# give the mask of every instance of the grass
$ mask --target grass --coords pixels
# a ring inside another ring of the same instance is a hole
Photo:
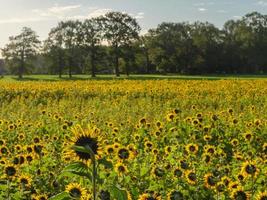
[[[26,75],[22,78],[24,79],[20,79],[16,76],[10,75],[5,76],[2,78],[0,78],[0,81],[53,81],[60,81],[64,80],[66,81],[71,80],[69,81],[82,80],[114,80],[119,79],[140,80],[161,80],[165,79],[176,80],[215,80],[236,79],[267,79],[267,75],[185,75],[169,74],[165,75],[151,74],[146,74],[138,75],[134,74],[136,75],[131,75],[127,77],[126,75],[121,75],[120,77],[116,77],[113,75],[99,75],[98,74],[96,78],[91,78],[90,75],[75,75],[71,78],[67,75],[62,76],[62,78],[59,78],[58,75]]]

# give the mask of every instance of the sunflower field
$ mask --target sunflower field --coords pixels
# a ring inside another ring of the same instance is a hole
[[[267,200],[267,80],[219,80],[215,81],[199,80],[92,80],[86,81],[33,82],[0,82],[0,200],[58,200],[62,199],[107,200],[111,199],[124,200],[222,200],[234,199],[239,200]]]

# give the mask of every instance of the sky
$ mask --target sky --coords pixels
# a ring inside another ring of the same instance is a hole
[[[31,27],[40,36],[39,40],[44,40],[47,36],[51,28],[56,26],[59,21],[71,19],[77,19],[82,20],[87,18],[96,17],[111,11],[117,11],[126,12],[137,19],[142,28],[142,33],[145,33],[148,29],[157,27],[160,22],[180,22],[185,21],[189,22],[200,21],[207,21],[212,23],[221,28],[226,21],[230,19],[237,19],[252,11],[257,11],[263,14],[267,14],[267,0],[199,0],[201,1],[193,0],[0,0],[0,48],[3,48],[8,41],[9,36],[16,35],[21,31],[22,27]]]

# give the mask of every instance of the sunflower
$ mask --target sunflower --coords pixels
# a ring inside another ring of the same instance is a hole
[[[247,176],[257,176],[257,175],[259,172],[259,170],[256,165],[255,161],[245,161],[247,162],[243,163],[242,168],[242,170],[241,170],[244,175]]]
[[[167,121],[169,121],[169,122],[173,121],[173,120],[175,116],[175,114],[173,113],[169,113],[166,117]]]
[[[7,165],[6,167],[5,165],[4,172],[5,176],[8,178],[12,178],[16,176],[18,170],[17,169],[14,165]]]
[[[161,197],[158,195],[154,194],[144,193],[145,194],[141,194],[138,199],[139,200],[161,200]]]
[[[249,196],[249,194],[242,189],[235,189],[237,190],[233,190],[231,194],[231,198],[234,200],[246,200],[250,199]]]
[[[90,148],[94,154],[97,159],[101,157],[102,151],[102,144],[101,146],[102,139],[100,135],[99,129],[95,128],[91,128],[89,125],[87,129],[82,129],[81,126],[77,126],[72,128],[72,133],[73,131],[74,136],[71,140],[71,147],[69,147],[66,152],[66,156],[74,156],[74,159],[81,160],[86,162],[91,160],[91,154],[89,153],[81,152],[76,150],[72,148],[74,146],[80,146],[88,149]]]
[[[239,143],[240,142],[236,139],[232,139],[231,142],[231,143],[233,146],[237,146]]]
[[[124,174],[128,172],[127,166],[125,166],[122,162],[118,162],[115,166],[115,168],[116,172],[120,175]]]
[[[174,169],[174,173],[173,171],[175,177],[179,178],[183,175],[183,171],[179,168]]]
[[[133,158],[133,153],[129,150],[127,149],[129,148],[122,147],[118,149],[117,152],[117,156],[119,160],[129,160]]]
[[[216,184],[216,182],[217,182],[215,177],[210,173],[206,174],[204,176],[204,181],[205,187],[210,188],[208,189],[212,189],[215,188]]]
[[[163,177],[165,174],[165,172],[162,168],[158,167],[154,167],[152,171],[154,177],[159,178]]]
[[[198,145],[196,144],[191,143],[187,145],[186,144],[186,149],[188,153],[195,154],[197,153],[198,149]]]
[[[187,170],[185,174],[186,180],[187,180],[189,184],[195,185],[197,181],[197,177],[196,173],[191,170]]]
[[[267,200],[267,192],[266,191],[264,192],[259,192],[256,197],[256,200]]]
[[[183,193],[177,190],[173,190],[167,194],[167,200],[183,200],[184,198],[184,197]]]
[[[18,179],[21,186],[23,187],[27,187],[31,185],[32,180],[30,176],[24,175],[20,175]]]
[[[207,164],[209,164],[211,161],[211,155],[206,153],[202,154],[202,160]]]
[[[109,145],[105,146],[105,151],[108,155],[112,155],[115,151],[114,146],[112,145]]]
[[[87,197],[87,193],[86,190],[77,183],[71,183],[67,185],[66,188],[66,192],[68,192],[68,194],[69,194],[71,198],[76,199],[87,199],[88,195]]]
[[[249,133],[245,133],[244,136],[245,140],[249,142],[251,142],[253,138],[253,137],[252,133],[248,132]]]

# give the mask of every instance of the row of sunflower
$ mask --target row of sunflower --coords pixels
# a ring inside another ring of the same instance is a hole
[[[26,82],[14,83],[0,82],[0,199],[103,199],[166,200],[191,199],[197,200],[206,199],[215,200],[240,199],[265,200],[267,196],[267,167],[266,163],[267,151],[267,81],[260,80],[190,81],[177,81],[173,80],[147,81],[114,80],[110,81],[42,82]],[[95,170],[94,167],[93,156],[95,160]]]

